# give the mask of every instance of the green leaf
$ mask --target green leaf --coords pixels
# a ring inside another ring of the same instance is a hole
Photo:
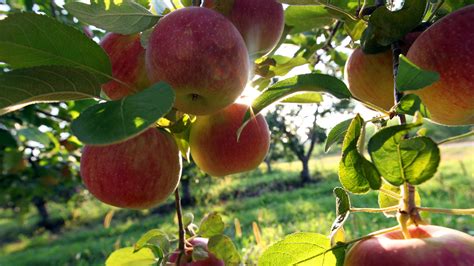
[[[381,177],[372,163],[359,153],[357,144],[361,135],[362,127],[365,126],[362,118],[357,114],[355,118],[352,121],[345,135],[342,150],[342,157],[339,164],[339,180],[345,189],[353,193],[365,193],[369,191],[369,189],[379,189],[381,185]]]
[[[397,157],[392,157],[398,153],[398,145],[408,130],[420,126],[420,124],[417,124],[410,124],[391,126],[382,129],[371,137],[368,144],[368,150],[374,164],[383,177],[391,184],[395,186],[401,185],[404,181],[401,175],[401,171]]]
[[[294,68],[308,63],[306,59],[300,56],[299,56],[292,58],[279,55],[276,55],[271,58],[276,60],[276,65],[274,66],[270,65],[269,70],[273,75],[274,76],[283,76],[287,74]]]
[[[336,198],[336,214],[337,216],[341,215],[345,215],[346,213],[350,211],[351,206],[350,199],[348,194],[344,189],[340,187],[336,187],[335,189],[334,187],[333,193]]]
[[[320,5],[327,9],[329,13],[333,15],[333,17],[344,21],[355,19],[355,16],[349,16],[349,14],[354,12],[358,5],[358,0],[332,0],[330,1],[326,0],[322,1],[318,0],[278,0],[278,2],[291,5],[302,5],[307,6],[316,5]]]
[[[344,29],[346,32],[351,38],[353,42],[360,40],[364,31],[367,27],[367,25],[365,21],[364,20],[360,20],[356,21],[349,20],[344,23]]]
[[[209,258],[209,254],[205,246],[201,245],[194,245],[193,248],[192,257],[193,261],[197,261],[202,260]]]
[[[216,235],[220,235],[223,234],[225,225],[223,221],[221,216],[218,214],[213,212],[206,215],[201,222],[199,229],[199,234],[200,236],[208,238]]]
[[[381,189],[378,194],[378,203],[380,208],[385,208],[395,206],[399,204],[399,200],[395,198],[390,196],[382,191],[382,189]],[[396,194],[400,195],[400,187],[391,185],[389,183],[385,182],[382,185],[383,190],[386,190],[394,192]],[[417,189],[415,192],[415,202],[417,206],[421,206],[421,198]],[[385,217],[395,217],[397,212],[395,211],[393,212],[384,212]]]
[[[452,12],[468,5],[474,4],[474,0],[444,0],[444,2],[442,6],[441,7],[442,9],[446,9],[447,11]]]
[[[184,227],[188,227],[189,225],[193,223],[194,219],[194,215],[192,213],[188,212],[183,214],[183,223]]]
[[[2,149],[6,147],[10,147],[14,148],[18,147],[18,143],[14,136],[11,133],[11,132],[6,129],[4,129],[0,128],[0,149]]]
[[[375,38],[380,45],[388,45],[400,39],[406,34],[419,25],[422,20],[427,4],[427,0],[404,0],[403,9],[393,12],[387,9],[385,5],[383,5],[376,9],[371,15],[368,23],[374,27],[373,31]]]
[[[332,191],[336,198],[336,218],[331,227],[330,239],[331,241],[331,246],[335,246],[343,238],[344,234],[343,226],[348,217],[349,217],[351,205],[349,196],[343,188],[337,187]]]
[[[334,21],[334,16],[329,13],[323,6],[289,6],[285,11],[285,23],[292,27],[291,33],[296,33],[309,31],[315,28],[320,28],[331,25]]]
[[[431,139],[427,137],[417,137],[401,141],[399,145],[400,161],[403,171],[403,178],[409,183],[413,185],[418,185],[423,183],[433,177],[436,172],[440,162],[440,151],[436,143]]]
[[[18,13],[9,15],[6,19],[0,21],[0,61],[7,63],[13,68],[23,68],[50,65],[58,65],[78,67],[98,75],[103,83],[108,81],[111,74],[111,65],[107,55],[100,46],[81,32],[74,28],[66,25],[46,16],[32,13]]]
[[[241,261],[241,258],[234,244],[231,239],[227,236],[223,235],[214,235],[209,239],[208,244],[208,248],[209,252],[213,254],[218,258],[224,261],[226,265],[239,265]]]
[[[304,265],[308,266],[313,265],[339,265],[344,258],[344,256],[338,256],[330,250],[331,247],[329,237],[315,233],[295,233],[285,237],[284,239],[276,243],[267,249],[258,260],[258,266],[267,266],[277,265],[281,266],[292,265]]]
[[[13,170],[14,171],[20,164],[23,159],[23,152],[22,152],[15,148],[8,148],[3,151],[3,157],[1,161],[2,163],[2,168],[8,172]]]
[[[184,159],[188,161],[190,160],[190,155],[189,136],[189,130],[185,131],[187,132],[181,133],[174,133],[173,136],[180,151]]]
[[[261,110],[275,102],[296,92],[326,92],[331,94],[338,98],[344,99],[350,97],[351,95],[344,82],[332,76],[323,74],[311,73],[313,74],[305,74],[296,76],[276,83],[263,92],[252,102],[252,110],[253,114],[258,114]],[[250,116],[250,111],[248,111],[245,117],[246,121]]]
[[[397,90],[402,91],[414,90],[418,90],[426,87],[438,81],[440,77],[438,73],[436,72],[424,70],[417,66],[404,56],[400,54],[400,61],[398,73],[397,78]]]
[[[283,103],[290,103],[307,104],[320,103],[324,100],[321,94],[316,92],[310,92],[308,93],[298,93],[294,94],[287,98],[286,98],[280,102]]]
[[[338,124],[331,129],[326,140],[325,147],[325,152],[327,152],[333,144],[339,143],[343,143],[342,142],[347,131],[351,123],[352,119],[348,119],[348,120],[343,121]]]
[[[371,24],[369,24],[362,33],[361,39],[360,39],[362,51],[366,54],[375,54],[383,52],[389,49],[390,49],[390,45],[380,45],[377,41],[375,34],[375,27]]]
[[[168,250],[169,246],[169,240],[167,234],[160,230],[156,229],[152,229],[147,232],[141,236],[139,240],[134,244],[134,252],[136,252],[147,246],[147,244],[153,244],[158,246],[163,250]]]
[[[127,248],[122,248],[117,250],[110,254],[105,263],[106,266],[142,266],[155,265],[157,261],[156,260],[153,252],[149,249],[142,249],[137,252],[134,252],[134,248],[130,247],[125,247]]]
[[[402,97],[396,107],[396,112],[400,114],[415,115],[416,112],[419,112],[423,117],[428,118],[431,116],[428,109],[423,105],[421,100],[417,95],[413,94],[407,94]]]
[[[418,122],[410,124],[387,127],[376,133],[369,141],[368,148],[371,158],[378,170],[385,179],[394,186],[398,186],[407,181],[414,184],[420,183],[430,178],[435,172],[439,162],[439,151],[435,143],[430,139],[425,137],[421,137],[405,140],[404,135],[408,133],[408,130],[422,125]]]
[[[109,6],[101,5],[92,2],[91,5],[79,2],[74,2],[66,3],[64,7],[69,12],[76,17],[82,22],[101,28],[107,31],[123,34],[132,34],[141,32],[154,26],[161,17],[155,15],[139,4],[130,0],[123,0],[121,3],[117,4],[111,1]]]
[[[173,89],[166,83],[160,82],[138,93],[119,100],[98,104],[87,109],[76,119],[72,122],[71,127],[74,134],[85,144],[100,145],[111,144],[122,141],[135,136],[146,130],[161,117],[170,111],[173,105],[175,97]]]
[[[74,67],[58,66],[45,66],[43,67],[38,67],[14,70],[6,73],[0,74],[0,93],[2,96],[0,99],[0,115],[17,110],[27,105],[40,102],[46,102],[72,100],[76,100],[94,97],[99,97],[101,82],[91,73]]]
[[[23,137],[28,141],[34,141],[39,143],[46,147],[50,145],[51,141],[47,134],[42,132],[37,128],[25,128],[18,131],[18,135],[22,136]]]

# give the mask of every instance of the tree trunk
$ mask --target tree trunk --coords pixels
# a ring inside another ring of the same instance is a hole
[[[187,178],[181,180],[182,191],[181,202],[183,206],[191,206],[195,203],[191,193],[190,186],[190,180]]]
[[[303,184],[310,182],[311,176],[310,177],[309,165],[309,161],[308,159],[304,159],[300,161],[302,162],[302,168],[303,166],[300,176],[302,185]]]
[[[271,156],[267,156],[265,160],[265,162],[267,169],[267,173],[271,173],[272,172],[271,163],[271,159],[269,157]]]
[[[40,217],[39,226],[45,227],[49,222],[49,214],[46,207],[46,202],[43,198],[39,197],[35,197],[33,200],[33,203],[37,210]]]

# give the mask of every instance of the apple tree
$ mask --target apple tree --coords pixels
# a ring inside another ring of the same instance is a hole
[[[11,209],[21,217],[26,214],[31,206],[35,207],[40,217],[38,225],[49,230],[57,230],[64,221],[52,219],[49,214],[46,203],[51,201],[64,203],[71,199],[82,186],[78,175],[81,143],[70,133],[69,125],[75,113],[77,114],[93,102],[87,101],[85,102],[71,102],[56,104],[41,104],[26,107],[20,111],[13,112],[0,117],[1,131],[1,143],[0,161],[1,173],[0,177],[1,189],[0,207]]]
[[[0,115],[7,116],[17,110],[41,103],[98,99],[70,123],[73,135],[84,144],[80,167],[81,176],[88,190],[100,200],[117,207],[138,209],[149,208],[161,203],[174,193],[179,233],[174,237],[156,228],[147,232],[133,246],[117,250],[110,255],[106,263],[112,265],[147,263],[187,265],[213,264],[239,265],[243,262],[231,238],[225,235],[225,226],[219,214],[209,213],[197,224],[192,215],[183,215],[179,190],[182,162],[191,158],[200,169],[215,177],[251,170],[262,162],[270,146],[269,127],[260,111],[282,101],[297,103],[320,103],[322,94],[329,94],[341,100],[354,99],[379,113],[368,120],[358,114],[334,127],[327,136],[326,147],[343,142],[338,172],[341,187],[334,188],[337,217],[328,235],[301,232],[290,235],[267,249],[259,259],[259,265],[332,265],[409,264],[432,265],[434,261],[444,264],[473,264],[474,237],[455,230],[426,224],[419,212],[435,212],[456,215],[473,215],[474,209],[444,209],[420,206],[415,199],[417,186],[430,180],[436,172],[441,159],[438,144],[468,136],[471,132],[437,143],[421,130],[425,118],[445,125],[470,125],[474,123],[474,51],[474,33],[469,26],[474,19],[474,5],[469,1],[438,1],[416,0],[394,1],[235,0],[179,1],[116,1],[94,0],[89,3],[67,2],[63,7],[53,3],[47,12],[8,12],[0,22],[0,57],[4,70],[0,77]],[[399,225],[353,239],[346,239],[343,222],[358,212],[384,213],[396,219]],[[370,191],[378,192],[380,208],[353,207],[350,200],[351,194],[364,194]],[[248,86],[260,91],[250,105],[240,103]],[[370,123],[384,125],[365,143],[365,128]],[[100,41],[89,33],[91,28],[104,30],[107,34]],[[280,54],[286,46],[297,49],[290,55]],[[295,74],[291,70],[304,66],[305,74]],[[398,125],[387,126],[389,120],[398,120]],[[76,17],[65,21],[59,14]],[[33,4],[28,10],[39,10]],[[14,125],[7,125],[7,129],[13,131]],[[406,116],[414,116],[408,123]],[[344,65],[344,82],[341,76]]]

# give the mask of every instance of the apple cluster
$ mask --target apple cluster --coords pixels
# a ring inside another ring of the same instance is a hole
[[[140,34],[128,35],[108,33],[101,42],[101,46],[110,57],[113,79],[102,86],[103,92],[112,100],[118,100],[147,88],[158,82],[166,82],[174,89],[176,97],[174,104],[174,110],[197,117],[191,126],[189,144],[192,156],[200,169],[213,176],[222,176],[254,169],[262,162],[269,148],[269,128],[262,115],[252,116],[237,140],[237,132],[248,109],[246,105],[235,102],[245,88],[249,78],[251,60],[272,50],[280,39],[284,27],[283,6],[275,0],[235,0],[229,12],[219,13],[213,1],[206,1],[203,7],[188,7],[176,10],[162,17],[150,34],[146,46],[142,46]],[[99,146],[85,145],[81,162],[81,175],[88,190],[101,201],[117,207],[137,209],[150,208],[164,201],[177,187],[181,173],[181,155],[172,133],[163,128],[152,127],[138,135],[118,143]]]
[[[415,94],[420,97],[423,103],[430,112],[431,120],[437,123],[448,125],[465,125],[474,124],[474,63],[474,32],[471,28],[466,26],[474,21],[474,6],[471,5],[453,12],[432,25],[424,32],[414,32],[405,37],[402,53],[415,64],[423,69],[438,72],[440,76],[440,80],[420,90],[406,92]],[[374,54],[366,54],[359,48],[354,51],[346,63],[345,76],[350,90],[353,95],[363,101],[377,106],[385,110],[390,110],[394,104],[392,55],[391,51]]]

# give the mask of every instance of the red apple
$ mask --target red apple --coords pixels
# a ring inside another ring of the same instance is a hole
[[[349,89],[354,96],[363,101],[366,101],[383,109],[389,111],[394,104],[393,62],[391,49],[385,52],[374,54],[366,54],[358,47],[351,55],[347,61],[345,67],[345,79],[349,86]],[[411,32],[404,36],[400,42],[401,53],[405,55],[415,40],[422,33],[419,31]]]
[[[363,53],[362,49],[358,48],[352,54],[347,61],[345,67],[345,78],[352,95],[363,101],[365,101],[389,111],[394,104],[394,91],[393,78],[392,55],[391,51],[375,54],[367,54]]]
[[[249,70],[248,54],[243,39],[233,24],[222,15],[211,9],[200,7],[189,7],[177,10],[167,15],[161,19],[150,36],[146,57],[146,64],[148,73],[153,82],[165,81],[173,87],[176,93],[175,107],[182,112],[199,115],[210,114],[224,108],[234,102],[246,86]]]
[[[470,266],[474,265],[474,237],[459,231],[443,227],[429,225],[417,226],[413,226],[409,228],[412,238],[410,239],[404,239],[401,231],[396,231],[377,236],[358,242],[352,247],[346,255],[344,265],[349,266],[369,266],[373,265],[394,266],[402,266],[400,265],[415,266]]]
[[[234,3],[229,15],[229,18],[243,36],[250,55],[262,56],[273,49],[280,39],[284,28],[284,12],[282,4],[274,0],[234,0]]]
[[[212,253],[208,253],[208,258],[201,260],[192,261],[192,251],[184,253],[181,258],[181,262],[178,266],[223,266],[225,265],[224,261],[219,259]],[[207,243],[208,245],[208,238],[203,238],[197,237],[189,241],[193,247],[199,246],[203,247],[207,252],[208,250]],[[169,262],[176,264],[180,251],[176,250],[169,258]]]
[[[223,176],[235,173],[247,171],[254,169],[262,162],[268,152],[270,139],[268,126],[263,116],[260,114],[252,118],[242,132],[237,142],[237,131],[241,125],[248,106],[236,103],[215,114],[208,116],[199,116],[196,121],[191,127],[189,143],[192,157],[198,167],[205,172],[213,176]]]
[[[420,90],[411,92],[418,95],[431,113],[431,119],[435,122],[448,125],[461,125],[474,124],[474,31],[470,25],[474,22],[474,4],[453,12],[432,25],[418,37],[409,50],[407,57],[417,65],[424,69],[435,71],[440,74],[440,80],[433,84]]]
[[[147,76],[145,68],[145,49],[141,46],[139,34],[129,35],[123,35],[115,33],[108,33],[102,40],[100,44],[109,57],[112,65],[112,73],[113,77],[121,81],[122,83],[112,80],[102,86],[102,89],[107,96],[112,100],[116,100],[144,89],[150,86],[151,84]]]
[[[88,190],[97,198],[103,202],[117,207],[137,209],[141,209],[153,207],[167,199],[176,188],[180,178],[181,168],[181,161],[177,145],[171,135],[155,128],[150,128],[143,133],[126,141],[115,144],[103,146],[97,146],[85,145],[81,160],[81,175]]]

